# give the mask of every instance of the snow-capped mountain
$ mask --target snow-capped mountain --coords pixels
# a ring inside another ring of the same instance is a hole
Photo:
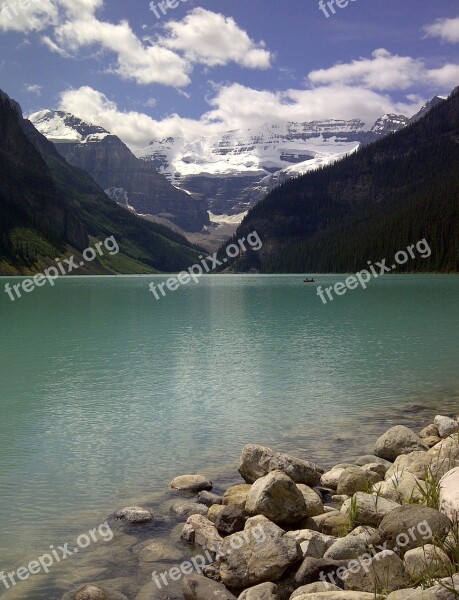
[[[198,232],[210,223],[205,201],[193,197],[188,193],[175,187],[150,164],[135,157],[126,145],[116,136],[102,128],[88,123],[68,113],[57,111],[45,110],[30,115],[29,119],[38,131],[54,143],[59,153],[71,164],[88,172],[99,185],[104,189],[107,196],[115,202],[142,215],[149,215],[177,225],[185,231]]]
[[[262,198],[269,190],[286,180],[332,163],[357,150],[360,146],[402,128],[408,120],[405,116],[385,115],[369,131],[361,120],[327,120],[301,123],[269,124],[256,129],[230,131],[218,136],[201,137],[197,140],[187,140],[183,138],[170,138],[163,140],[155,140],[140,154],[140,158],[149,161],[176,186],[196,194],[202,194],[208,201],[210,210],[215,214],[241,215]]]

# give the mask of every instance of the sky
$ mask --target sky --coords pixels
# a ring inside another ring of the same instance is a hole
[[[360,118],[370,125],[388,111],[410,116],[435,95],[448,95],[459,83],[459,0],[328,0],[319,5],[319,0],[162,0],[155,0],[61,0],[0,0],[0,88],[20,103],[25,114],[48,108],[66,111],[115,133],[136,152],[153,140],[177,135],[193,139],[234,129],[259,127],[268,122],[304,121]]]

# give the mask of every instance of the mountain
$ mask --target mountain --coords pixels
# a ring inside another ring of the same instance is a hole
[[[355,151],[363,144],[367,144],[404,126],[408,119],[402,116],[388,115],[378,121],[370,131],[361,120],[329,120],[288,124],[269,123],[256,129],[230,131],[221,135],[202,137],[197,140],[187,140],[183,138],[170,138],[152,141],[148,147],[141,152],[140,157],[150,162],[175,185],[207,200],[211,212],[217,215],[241,215],[258,202],[279,183],[332,163]]]
[[[260,203],[251,210],[235,234],[235,240],[256,230],[263,241],[263,249],[257,253],[248,253],[230,268],[243,271],[256,269],[266,273],[297,272],[355,272],[367,267],[368,261],[391,260],[395,253],[425,238],[433,251],[427,259],[418,258],[398,267],[398,271],[457,272],[459,268],[459,87],[445,101],[439,102],[410,125],[393,134],[360,149],[337,163],[288,182],[275,189]]]
[[[0,224],[0,275],[27,274],[41,271],[58,257],[75,255],[78,262],[83,251],[97,240],[103,240],[113,235],[121,250],[117,255],[106,255],[82,268],[78,273],[138,273],[179,271],[196,262],[198,250],[183,237],[160,225],[152,224],[113,203],[87,173],[68,164],[51,143],[35,129],[31,122],[23,118],[19,105],[0,90]]]
[[[138,159],[119,138],[100,127],[92,125],[68,113],[57,111],[45,110],[30,115],[29,119],[37,129],[50,141],[54,143],[59,153],[72,165],[83,169],[90,174],[112,200],[142,215],[151,215],[168,220],[189,232],[199,231],[210,222],[205,202],[195,199],[189,194],[176,188],[157,172],[152,164]]]
[[[438,96],[436,96],[423,106],[418,113],[417,113],[412,117],[408,120],[408,125],[412,124],[416,122],[423,117],[434,108],[439,105],[444,103],[446,100],[446,98]]]

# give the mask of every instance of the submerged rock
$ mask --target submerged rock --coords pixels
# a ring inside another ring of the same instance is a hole
[[[130,506],[122,509],[116,512],[114,516],[116,519],[124,521],[130,524],[141,524],[151,522],[153,519],[153,513],[148,509],[142,507],[134,506]]]
[[[212,482],[208,480],[205,476],[201,474],[195,475],[185,475],[177,477],[170,483],[170,489],[178,491],[199,492],[203,490],[211,490],[213,486]]]

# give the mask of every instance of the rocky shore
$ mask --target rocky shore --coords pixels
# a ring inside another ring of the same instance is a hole
[[[401,425],[394,426],[376,440],[373,454],[358,457],[351,463],[341,463],[326,471],[317,464],[258,445],[247,445],[241,452],[239,471],[243,482],[215,494],[213,483],[204,475],[182,475],[170,482],[170,492],[177,497],[170,509],[178,521],[180,542],[174,546],[165,544],[155,537],[155,511],[145,507],[125,507],[114,514],[112,520],[133,536],[147,526],[149,535],[131,548],[139,561],[151,569],[151,581],[139,590],[130,589],[115,580],[88,583],[66,593],[62,600],[406,600],[454,600],[459,598],[459,485],[459,419],[439,415],[419,433]]]

